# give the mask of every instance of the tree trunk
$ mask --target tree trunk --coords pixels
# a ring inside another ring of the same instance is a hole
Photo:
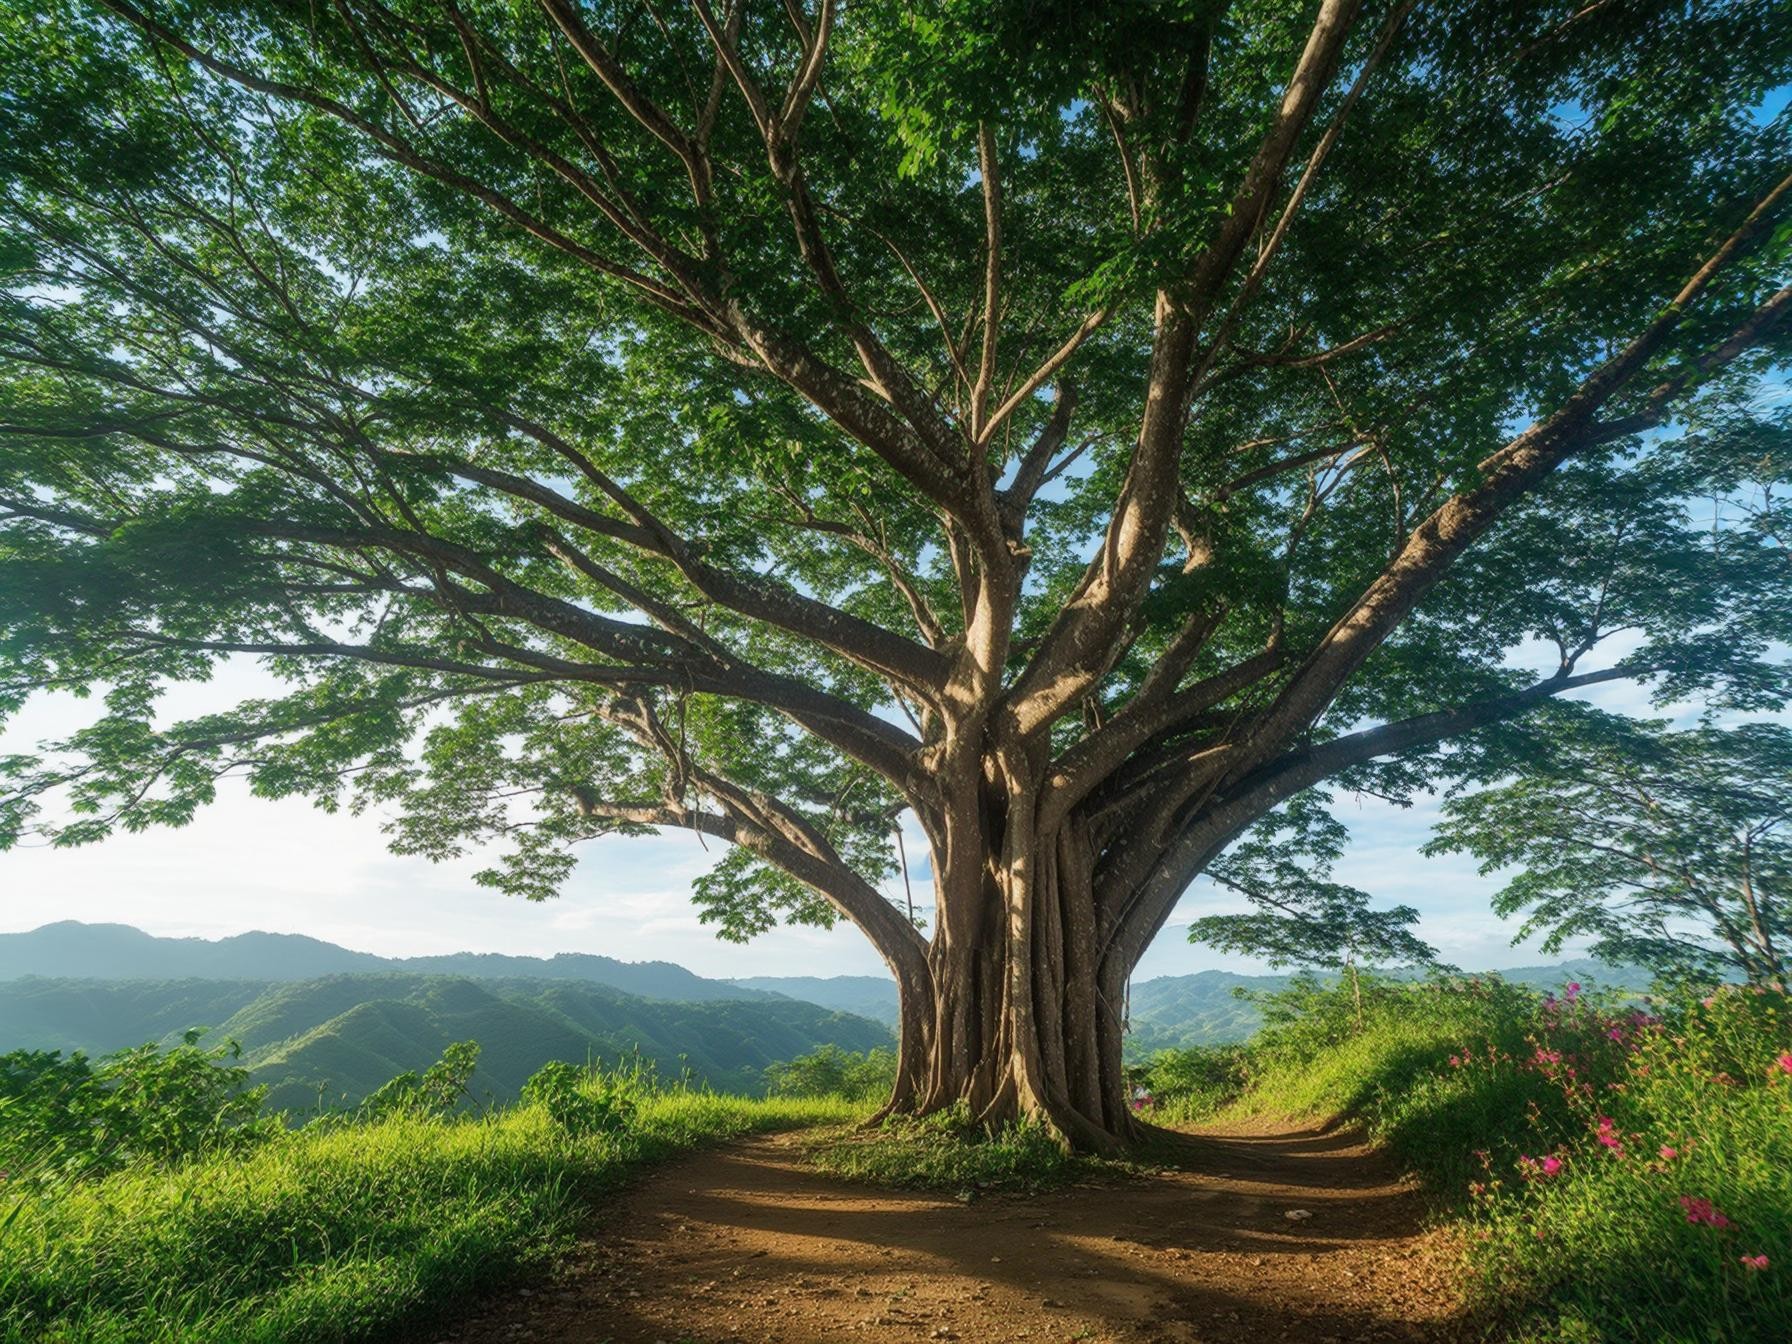
[[[1121,1060],[1123,1030],[1121,1007],[1129,967],[1101,954],[1089,845],[1073,824],[1048,838],[1006,825],[999,849],[967,854],[942,846],[951,869],[935,866],[940,922],[924,976],[898,976],[901,1004],[899,1066],[893,1096],[878,1116],[927,1115],[959,1107],[968,1120],[989,1128],[1021,1120],[1043,1123],[1069,1145],[1087,1151],[1117,1151],[1143,1133],[1132,1115]]]

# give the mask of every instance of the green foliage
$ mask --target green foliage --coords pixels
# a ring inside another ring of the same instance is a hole
[[[590,838],[780,806],[699,888],[704,914],[727,938],[837,914],[764,851],[797,829],[873,887],[892,870],[891,823],[911,786],[898,699],[931,702],[991,567],[1015,566],[979,722],[1067,607],[1122,500],[1150,499],[1137,609],[1115,613],[1105,660],[1052,728],[1067,749],[1116,717],[1197,604],[1226,612],[1186,671],[1192,686],[1277,646],[1276,667],[1188,724],[1196,746],[1240,741],[1438,502],[1483,482],[1482,463],[1640,332],[1782,175],[1792,52],[1775,0],[1584,7],[1571,0],[1364,7],[1261,202],[1238,208],[1311,27],[1313,5],[951,0],[837,6],[823,62],[779,5],[740,5],[732,37],[772,119],[728,79],[708,98],[715,43],[696,6],[577,5],[579,41],[541,5],[181,0],[155,6],[11,0],[0,9],[7,134],[0,148],[0,669],[0,714],[48,686],[89,698],[92,720],[63,739],[0,761],[0,847],[34,834],[68,846],[189,819],[234,775],[258,794],[389,814],[399,850],[441,859],[501,846],[477,880],[532,899],[555,891]],[[1784,281],[1787,233],[1770,221],[1575,428],[1587,442],[1494,525],[1378,646],[1265,752],[1320,747],[1344,725],[1420,715],[1515,690],[1514,651],[1560,647],[1564,676],[1584,661],[1654,680],[1654,693],[1756,707],[1782,700],[1792,611],[1767,488],[1784,476],[1783,418],[1756,392],[1788,348],[1787,324],[1759,323],[1738,359],[1710,359]],[[1129,475],[1161,311],[1189,308],[1203,360],[1166,393],[1197,408],[1146,492]],[[1526,747],[1520,734],[1483,722],[1474,741],[1348,770],[1347,784],[1402,798],[1439,779],[1493,779]],[[261,659],[266,693],[189,716],[163,712],[169,687],[202,683],[229,657]],[[1051,387],[1068,413],[1053,485],[1015,520],[994,491],[1051,432]],[[970,387],[1020,394],[996,433],[976,439]],[[1001,255],[985,256],[984,149],[1000,167]],[[1189,574],[1162,504],[1186,500],[1205,569]],[[1265,230],[1233,251],[1216,260],[1213,240],[1241,217]],[[1307,162],[1312,185],[1268,243]],[[1719,497],[1717,525],[1685,501]]]
[[[1339,1117],[1361,1122],[1464,1220],[1472,1296],[1519,1338],[1602,1344],[1726,1344],[1778,1340],[1792,1303],[1785,1248],[1792,1235],[1792,1003],[1778,992],[1732,988],[1658,1002],[1586,993],[1578,983],[1544,997],[1491,979],[1439,979],[1414,986],[1375,982],[1365,992],[1366,1020],[1359,1030],[1348,988],[1304,984],[1264,1002],[1270,1024],[1249,1049],[1241,1110]]]
[[[435,1117],[408,1110],[371,1122],[286,1133],[246,1153],[214,1156],[164,1174],[129,1171],[18,1204],[0,1242],[0,1342],[20,1344],[278,1344],[294,1340],[369,1341],[446,1314],[468,1298],[542,1267],[570,1246],[588,1198],[613,1189],[647,1164],[733,1134],[850,1120],[855,1108],[840,1101],[760,1101],[675,1090],[643,1098],[632,1125],[604,1132],[575,1134],[533,1105],[472,1117]]]
[[[767,1067],[764,1073],[766,1095],[774,1097],[814,1097],[837,1096],[865,1102],[880,1101],[889,1096],[896,1074],[896,1058],[893,1051],[880,1048],[864,1052],[847,1051],[831,1043],[813,1051]]]
[[[1543,949],[1554,952],[1571,938],[1590,940],[1594,955],[1642,964],[1670,976],[1731,976],[1785,990],[1792,979],[1792,729],[1766,722],[1675,732],[1609,719],[1582,719],[1508,784],[1450,801],[1428,852],[1469,851],[1482,861],[1481,871],[1518,870],[1493,901],[1499,914],[1525,914],[1522,936],[1544,933]]]
[[[481,1050],[478,1041],[468,1040],[450,1044],[439,1059],[420,1075],[410,1071],[393,1077],[361,1102],[360,1109],[372,1118],[400,1111],[412,1111],[427,1115],[445,1115],[466,1097]]]
[[[248,1086],[249,1073],[235,1063],[241,1053],[234,1042],[209,1050],[199,1047],[200,1030],[187,1031],[180,1045],[164,1050],[151,1043],[111,1055],[94,1064],[79,1052],[65,1058],[59,1052],[17,1051],[0,1056],[0,1165],[15,1183],[28,1180],[51,1184],[89,1177],[137,1163],[165,1165],[216,1153],[245,1150],[267,1139],[275,1122],[260,1117],[265,1088]]]
[[[1473,1185],[1471,1258],[1477,1292],[1570,1338],[1628,1344],[1669,1339],[1711,1344],[1777,1340],[1792,1312],[1792,1060],[1792,1003],[1784,994],[1731,988],[1705,999],[1677,998],[1655,1019],[1643,1014],[1605,1014],[1569,1007],[1536,1022],[1534,1066],[1551,1090],[1515,1162],[1503,1151]],[[1478,1059],[1463,1071],[1489,1067]]]
[[[638,1109],[640,1088],[636,1079],[555,1060],[543,1066],[523,1085],[521,1103],[541,1107],[556,1126],[575,1138],[617,1133],[630,1125]]]
[[[1203,1122],[1238,1097],[1250,1080],[1252,1055],[1248,1047],[1241,1045],[1199,1046],[1161,1050],[1128,1071],[1133,1086],[1144,1094],[1136,1098],[1135,1107],[1159,1124],[1175,1125]]]
[[[1127,1170],[1122,1164],[1071,1153],[1060,1137],[1040,1123],[1019,1123],[992,1133],[976,1125],[962,1104],[924,1118],[889,1117],[875,1127],[823,1132],[809,1146],[809,1156],[820,1169],[854,1180],[891,1187],[944,1190],[968,1200],[983,1192],[1046,1190],[1092,1176],[1115,1175]]]
[[[28,980],[0,982],[0,1045],[15,1028],[32,1044],[70,1046],[115,1040],[121,1016],[184,1027],[200,1005],[220,1009],[218,1033],[240,1043],[253,1083],[266,1086],[268,1107],[297,1114],[356,1106],[399,1074],[422,1074],[454,1041],[476,1040],[484,1047],[467,1085],[475,1102],[514,1100],[527,1078],[549,1060],[615,1060],[637,1057],[667,1079],[689,1074],[721,1091],[756,1092],[764,1067],[828,1044],[862,1052],[888,1044],[885,1026],[797,1001],[763,996],[689,1003],[640,998],[574,979],[478,979],[425,975],[363,974],[270,984],[232,985],[226,995],[183,982],[134,984]],[[650,984],[676,990],[685,981],[663,966]]]
[[[1250,913],[1201,916],[1190,923],[1188,939],[1224,951],[1260,958],[1273,967],[1294,966],[1339,969],[1363,964],[1424,965],[1435,961],[1435,951],[1409,929],[1420,917],[1411,905],[1376,911],[1367,892],[1330,880],[1332,866],[1343,853],[1350,833],[1327,809],[1328,795],[1310,791],[1264,818],[1204,871],[1212,881],[1246,898],[1254,909]]]

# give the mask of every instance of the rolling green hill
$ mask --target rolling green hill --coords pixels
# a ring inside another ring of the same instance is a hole
[[[209,1040],[237,1040],[255,1080],[270,1085],[270,1106],[297,1111],[359,1100],[398,1073],[428,1067],[452,1041],[475,1039],[483,1049],[472,1086],[474,1097],[508,1100],[541,1065],[552,1060],[611,1060],[637,1051],[667,1078],[684,1072],[720,1090],[756,1092],[763,1067],[830,1043],[855,1051],[891,1043],[883,1025],[804,1002],[770,997],[690,1003],[644,999],[590,983],[380,973],[339,975],[288,983],[189,980],[161,982],[29,978],[0,983],[0,1048],[79,1049],[96,1055],[152,1039],[169,1040],[190,1026],[211,1026]]]
[[[842,976],[833,977],[771,976],[736,978],[728,983],[748,989],[775,994],[870,1018],[893,1026],[898,1022],[899,1008],[896,983],[887,976]]]

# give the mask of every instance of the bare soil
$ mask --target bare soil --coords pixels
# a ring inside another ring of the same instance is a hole
[[[964,1203],[948,1195],[881,1190],[820,1174],[804,1162],[800,1136],[760,1136],[665,1166],[600,1213],[590,1236],[557,1280],[503,1298],[433,1338],[475,1344],[656,1344],[910,1344],[914,1341],[1089,1341],[1101,1344],[1428,1342],[1467,1338],[1452,1284],[1453,1249],[1444,1233],[1426,1228],[1422,1198],[1354,1135],[1339,1130],[1283,1129],[1191,1135],[1178,1168],[1034,1196],[991,1196]]]

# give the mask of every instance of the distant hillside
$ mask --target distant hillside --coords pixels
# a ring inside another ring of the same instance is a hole
[[[1126,1042],[1128,1057],[1143,1058],[1160,1049],[1237,1042],[1248,1038],[1260,1027],[1260,1015],[1248,999],[1238,997],[1235,990],[1272,991],[1287,986],[1290,976],[1240,975],[1216,969],[1189,975],[1157,978],[1133,984],[1130,995],[1130,1033]],[[1649,973],[1638,968],[1615,966],[1590,959],[1577,959],[1556,964],[1501,969],[1492,972],[1508,982],[1546,990],[1559,990],[1568,982],[1579,982],[1590,988],[1642,991],[1651,983]]]
[[[494,979],[545,979],[582,981],[608,986],[624,993],[687,1002],[760,997],[757,990],[699,976],[681,966],[665,962],[626,962],[599,955],[568,953],[546,958],[467,953],[409,958],[385,958],[300,935],[253,932],[215,940],[157,937],[130,926],[62,921],[25,933],[0,934],[0,982],[32,975],[55,978],[163,981],[181,979],[265,981],[307,980],[327,975],[384,971]]]
[[[771,993],[870,1018],[894,1026],[898,1021],[899,1007],[896,983],[889,978],[876,976],[792,977],[759,976],[733,979],[728,983],[757,991]]]
[[[293,982],[16,980],[0,984],[0,1051],[17,1048],[84,1050],[95,1055],[152,1039],[170,1040],[192,1025],[211,1026],[210,1041],[237,1040],[256,1081],[270,1084],[270,1105],[300,1111],[317,1104],[356,1101],[398,1073],[426,1068],[449,1042],[474,1038],[483,1047],[473,1095],[510,1100],[527,1077],[549,1060],[613,1060],[637,1051],[670,1078],[686,1069],[718,1090],[755,1091],[764,1066],[830,1043],[858,1051],[891,1044],[888,1030],[879,1023],[798,1001],[765,996],[684,1004],[646,999],[587,983],[382,973],[332,976]]]
[[[880,976],[757,976],[725,981],[704,978],[670,962],[626,962],[599,955],[570,953],[544,958],[468,953],[399,959],[357,952],[301,935],[250,933],[217,940],[155,937],[131,927],[66,921],[21,934],[0,934],[0,1049],[71,1042],[96,1053],[178,1033],[185,1025],[230,1021],[238,1039],[286,1043],[377,997],[364,987],[369,979],[441,977],[480,984],[503,1002],[552,998],[549,985],[595,988],[679,1004],[804,1004],[894,1027],[898,1016],[895,982]],[[1288,977],[1212,971],[1140,981],[1131,987],[1128,1055],[1138,1058],[1163,1048],[1244,1040],[1260,1025],[1257,1011],[1233,990],[1271,990],[1285,986]],[[1646,989],[1648,973],[1583,959],[1495,972],[1511,982],[1551,989],[1571,980],[1614,989]],[[353,1039],[387,1038],[412,1016],[368,1011],[355,1020]],[[81,980],[79,990],[32,984],[30,976]],[[713,1058],[710,1065],[726,1073],[735,1066]],[[792,1051],[768,1050],[768,1059],[787,1058]],[[277,993],[277,983],[293,983],[291,994]]]
[[[1260,1025],[1259,1013],[1251,1003],[1235,995],[1234,990],[1269,991],[1287,986],[1288,976],[1241,975],[1215,969],[1182,976],[1161,977],[1133,984],[1129,999],[1130,1032],[1126,1043],[1128,1056],[1142,1057],[1164,1048],[1230,1043],[1246,1040]]]

